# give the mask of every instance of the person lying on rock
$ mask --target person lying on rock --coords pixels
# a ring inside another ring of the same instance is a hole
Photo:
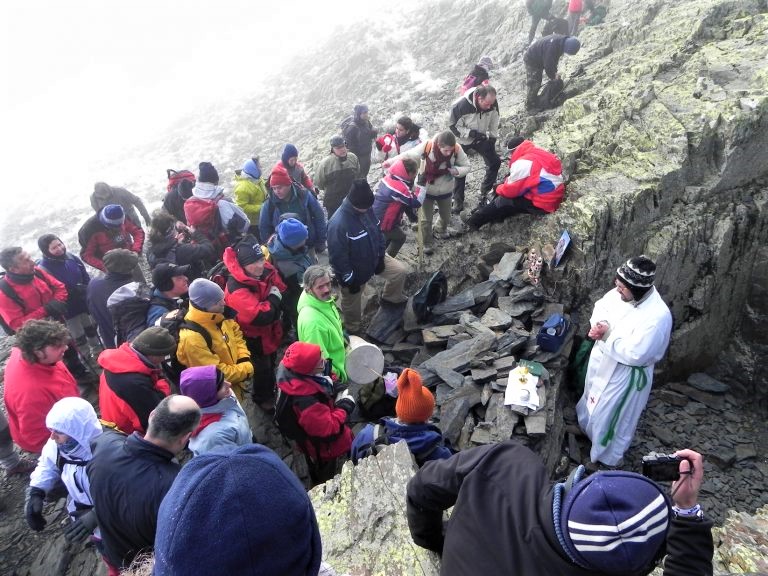
[[[447,443],[440,429],[430,422],[435,406],[435,399],[430,390],[423,386],[421,378],[417,371],[407,368],[400,374],[397,383],[398,394],[395,409],[397,418],[385,417],[377,424],[368,424],[357,434],[352,445],[351,455],[354,463],[367,456],[376,454],[379,446],[405,441],[419,466],[429,461],[449,458],[454,452]]]
[[[507,146],[511,153],[509,161],[509,174],[503,183],[497,186],[494,191],[494,197],[485,205],[472,212],[465,221],[470,230],[475,230],[488,222],[498,222],[518,213],[539,214],[551,213],[557,210],[563,199],[565,188],[562,173],[562,166],[559,158],[550,152],[536,146],[531,141],[516,137],[508,141]]]
[[[540,457],[513,439],[502,442],[463,450],[450,458],[426,463],[407,484],[407,518],[413,540],[418,545],[441,554],[441,575],[494,574],[537,576],[565,575],[572,576],[637,576],[649,574],[666,553],[663,576],[712,575],[713,543],[710,520],[705,518],[698,503],[698,495],[703,479],[703,461],[701,455],[691,450],[678,450],[680,479],[673,482],[670,496],[654,481],[635,473],[615,470],[596,473],[584,478],[584,466],[577,467],[567,481],[551,485],[548,472]],[[444,530],[443,513],[453,505],[451,517]]]

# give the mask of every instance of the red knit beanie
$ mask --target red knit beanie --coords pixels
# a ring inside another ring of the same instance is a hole
[[[282,363],[288,369],[298,374],[309,375],[315,374],[315,370],[321,358],[321,350],[320,346],[310,343],[297,341],[290,345],[285,351]]]
[[[291,185],[292,183],[291,178],[285,169],[281,164],[277,164],[273,169],[269,181],[271,186],[280,185]]]
[[[420,375],[417,371],[407,368],[399,376],[397,383],[398,387],[398,396],[396,404],[396,415],[401,422],[411,424],[427,422],[431,417],[435,406],[435,400],[433,395],[427,388],[423,387]]]

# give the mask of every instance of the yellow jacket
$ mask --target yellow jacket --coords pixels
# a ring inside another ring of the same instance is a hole
[[[251,179],[242,175],[235,176],[234,196],[236,204],[246,213],[251,223],[257,224],[259,221],[261,207],[267,197],[266,181],[262,178],[255,180]]]
[[[196,308],[190,303],[185,319],[199,324],[209,332],[212,342],[212,348],[208,347],[203,336],[196,332],[182,327],[179,332],[179,342],[176,355],[180,363],[188,367],[216,365],[224,375],[225,379],[232,383],[232,387],[238,399],[242,401],[245,390],[250,388],[250,381],[254,372],[249,353],[240,328],[235,319],[225,319],[223,314],[203,311]]]

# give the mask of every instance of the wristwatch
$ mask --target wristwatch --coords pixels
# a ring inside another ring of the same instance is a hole
[[[688,521],[703,521],[704,515],[699,503],[690,508],[681,508],[675,505],[671,507],[676,518]]]

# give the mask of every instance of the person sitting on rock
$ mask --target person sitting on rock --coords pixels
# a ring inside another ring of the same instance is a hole
[[[413,122],[411,118],[407,116],[400,116],[395,123],[394,132],[385,134],[375,140],[376,150],[376,159],[380,162],[393,158],[406,151],[418,145],[422,142],[421,137],[421,127]]]
[[[336,135],[330,139],[330,153],[321,161],[316,170],[314,181],[317,187],[324,191],[323,202],[329,220],[340,206],[358,173],[360,164],[356,155],[348,151],[346,142],[342,136]]]
[[[102,427],[94,409],[90,403],[79,397],[67,397],[56,402],[45,417],[45,424],[50,433],[44,446],[36,468],[31,475],[26,494],[24,515],[28,525],[34,532],[41,532],[48,522],[43,514],[43,503],[47,494],[56,490],[58,484],[63,483],[67,493],[66,508],[69,517],[63,529],[66,540],[74,544],[81,544],[91,539],[95,540],[97,549],[101,548],[101,539],[90,491],[90,484],[85,465],[92,459],[91,442],[102,434]]]
[[[332,366],[332,373],[342,384],[348,381],[345,367],[346,349],[346,340],[340,315],[332,290],[331,271],[326,266],[314,265],[306,269],[303,278],[304,289],[299,299],[298,306],[297,333],[299,341],[317,344],[321,348],[323,357],[328,359]]]
[[[294,473],[272,450],[260,445],[251,444],[226,453],[211,453],[195,457],[183,467],[165,496],[159,510],[154,548],[154,576],[203,575],[315,576],[327,574],[321,570],[322,544],[313,506],[306,491]],[[211,531],[215,525],[215,538]]]
[[[383,234],[378,226],[378,220],[373,212],[374,195],[367,181],[363,179],[356,179],[342,205],[329,222],[328,228],[329,242],[329,261],[342,287],[341,309],[345,327],[350,335],[360,331],[362,320],[362,293],[367,283],[376,274],[385,280],[381,300],[396,304],[407,301],[404,291],[405,281],[409,270],[406,264],[388,255],[385,250],[386,242]]]
[[[166,329],[158,326],[151,326],[143,331],[130,342],[123,343],[119,348],[106,350],[99,356],[98,363],[103,369],[100,379],[99,396],[99,406],[101,415],[104,420],[115,424],[118,429],[127,435],[135,431],[143,433],[147,430],[149,414],[171,392],[169,383],[161,377],[160,366],[164,359],[176,349],[176,341]]]
[[[432,462],[421,468],[408,483],[406,496],[407,518],[413,540],[418,545],[441,554],[441,574],[524,574],[528,576],[568,575],[573,576],[638,576],[650,574],[664,556],[663,576],[712,575],[712,522],[704,517],[697,501],[704,473],[702,456],[691,450],[678,450],[680,479],[672,483],[670,498],[658,483],[638,474],[621,471],[598,472],[584,478],[584,466],[577,467],[567,481],[552,485],[549,473],[539,456],[513,439],[460,451],[449,459]],[[452,507],[450,522],[443,524],[444,511]]]
[[[246,161],[241,170],[235,172],[235,182],[233,194],[236,203],[246,214],[250,222],[248,233],[258,237],[258,227],[260,216],[260,210],[268,195],[267,183],[262,174],[259,157],[257,156]]]
[[[103,260],[104,255],[109,251],[115,249],[128,249],[137,254],[141,254],[145,237],[144,231],[131,220],[126,218],[123,208],[117,204],[109,204],[83,224],[78,233],[78,238],[82,248],[80,254],[81,258],[88,264],[102,271],[106,270]],[[138,281],[144,281],[143,274],[138,266],[134,271],[134,279]]]
[[[55,234],[45,234],[38,239],[38,245],[42,254],[42,258],[37,265],[56,278],[65,285],[67,292],[67,310],[65,314],[66,325],[75,344],[82,354],[86,354],[89,348],[91,357],[95,359],[102,350],[102,346],[99,340],[96,326],[88,311],[86,297],[88,285],[91,279],[81,259],[68,252],[64,243]]]
[[[490,222],[498,222],[518,213],[539,214],[551,213],[557,210],[563,200],[565,189],[561,161],[554,154],[536,146],[530,141],[516,136],[506,144],[511,152],[509,162],[509,174],[504,182],[495,188],[495,195],[489,203],[472,212],[465,221],[470,229],[475,230],[484,224]]]
[[[425,254],[429,255],[433,253],[434,235],[444,239],[447,235],[451,217],[451,202],[456,179],[466,177],[471,168],[469,160],[461,145],[458,144],[455,135],[448,130],[438,134],[433,138],[405,152],[400,156],[382,163],[382,168],[390,168],[398,159],[411,158],[425,163],[424,171],[417,177],[418,184],[426,186],[426,195],[418,214],[421,238]],[[436,204],[439,214],[439,227],[433,236],[433,219]]]
[[[379,222],[379,226],[387,242],[386,252],[391,257],[395,258],[406,240],[406,235],[401,226],[402,215],[407,212],[410,218],[415,219],[414,211],[418,210],[426,197],[426,187],[415,185],[415,180],[418,170],[418,162],[412,158],[403,158],[394,162],[377,186],[374,199],[373,211]]]
[[[398,394],[395,409],[397,418],[385,417],[377,424],[367,424],[355,437],[351,451],[352,460],[356,464],[362,458],[377,453],[377,445],[405,441],[419,466],[428,461],[449,458],[454,452],[447,443],[440,429],[429,422],[435,409],[435,400],[433,394],[422,385],[421,377],[417,371],[407,368],[400,375],[397,381]]]
[[[302,291],[302,280],[306,269],[317,263],[317,259],[310,253],[306,244],[308,237],[308,229],[303,223],[294,218],[287,218],[279,223],[276,232],[270,240],[267,247],[273,264],[277,269],[286,285],[282,300],[283,333],[287,334],[292,330],[297,329],[298,319],[298,301]]]
[[[286,287],[275,267],[265,260],[265,254],[255,237],[249,235],[235,246],[227,248],[224,253],[224,263],[230,275],[226,283],[224,298],[227,305],[237,311],[236,320],[239,325],[249,351],[254,370],[252,397],[255,403],[265,410],[272,410],[274,406],[276,353],[282,339],[281,306],[282,295]]]
[[[224,300],[225,294],[221,287],[209,280],[201,278],[191,282],[189,289],[189,308],[185,318],[185,325],[180,326],[177,356],[178,362],[187,367],[211,365],[217,366],[230,383],[239,401],[243,402],[245,391],[249,390],[254,373],[254,367],[240,327],[236,321],[237,311],[226,305]],[[207,340],[204,332],[209,336]]]
[[[353,433],[346,421],[355,408],[355,401],[346,389],[337,394],[332,379],[324,374],[326,363],[322,356],[320,345],[303,342],[294,342],[286,350],[277,372],[279,393],[289,396],[290,406],[298,427],[303,431],[304,440],[297,440],[298,446],[308,458],[313,482],[319,484],[333,477],[337,470],[340,458],[345,460],[352,444]]]
[[[271,190],[261,210],[259,229],[260,239],[263,244],[267,244],[276,230],[278,225],[283,217],[293,217],[302,222],[308,228],[308,247],[318,254],[325,252],[327,245],[327,223],[323,210],[314,194],[303,186],[295,183],[281,164],[277,164],[270,175],[270,182]]]
[[[182,394],[195,400],[201,410],[202,417],[199,425],[190,438],[189,449],[197,456],[213,451],[222,452],[234,450],[238,447],[253,442],[253,437],[246,414],[231,389],[231,383],[226,380],[222,372],[215,366],[210,365],[188,368],[182,371],[180,379],[180,389]]]
[[[529,46],[525,53],[523,58],[526,70],[526,83],[527,89],[525,106],[527,111],[541,109],[539,93],[544,72],[551,81],[560,80],[557,70],[559,61],[563,54],[574,55],[579,51],[581,45],[578,38],[553,34],[552,35],[541,38]]]
[[[46,415],[57,401],[64,397],[80,395],[75,380],[62,361],[69,339],[69,334],[63,324],[50,320],[28,320],[16,334],[16,341],[4,370],[4,400],[10,433],[13,440],[23,450],[34,453],[40,452],[51,434],[45,424]]]

